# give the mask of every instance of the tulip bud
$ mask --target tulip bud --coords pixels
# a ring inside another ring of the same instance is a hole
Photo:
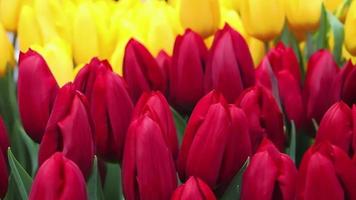
[[[322,0],[315,0],[311,1],[307,0],[287,0],[289,1],[285,1],[286,15],[289,27],[293,30],[299,32],[310,32],[315,30],[319,27],[321,15],[322,4]]]
[[[356,95],[354,91],[356,90],[356,66],[353,65],[351,61],[347,62],[340,72],[341,80],[342,78],[341,93],[341,99],[350,106],[351,106],[356,103]]]
[[[29,197],[29,200],[43,200],[50,199],[54,200],[58,199],[67,199],[86,200],[89,198],[87,197],[86,184],[84,178],[80,170],[76,164],[72,161],[68,159],[61,153],[55,153],[47,160],[43,164],[39,169],[35,178],[34,179]]]
[[[206,87],[205,91],[208,92],[214,89],[220,91],[229,102],[234,102],[244,88],[254,85],[255,81],[255,77],[253,63],[247,44],[240,34],[232,29],[229,25],[225,25],[224,29],[217,32],[215,36],[213,45],[211,49],[206,69],[205,80]]]
[[[275,99],[269,91],[263,87],[259,86],[255,86],[255,87],[245,90],[241,95],[236,104],[244,110],[246,114],[249,121],[249,133],[251,141],[253,152],[255,152],[262,141],[263,138],[266,137],[272,141],[279,151],[283,151],[285,147],[286,141],[286,136],[284,132],[283,125],[283,116],[279,107]]]
[[[8,187],[8,178],[9,176],[7,164],[7,151],[9,147],[9,141],[5,125],[3,120],[0,115],[0,150],[1,148],[0,157],[0,198],[4,198],[6,194]]]
[[[170,78],[169,99],[171,104],[174,105],[177,110],[187,112],[191,111],[196,103],[204,94],[204,86],[203,82],[204,76],[205,61],[207,53],[207,49],[202,38],[197,34],[189,30],[187,30],[183,36],[179,36],[176,38],[172,60],[172,67],[170,71]]]
[[[21,0],[1,0],[0,3],[0,19],[6,30],[14,32],[16,32],[17,29],[18,17],[21,7]]]
[[[18,87],[18,102],[21,119],[25,130],[30,137],[36,142],[40,142],[45,130],[48,119],[52,109],[53,103],[57,94],[58,89],[58,85],[49,68],[46,62],[41,55],[34,51],[30,50],[25,53],[20,53],[19,64]]]
[[[328,200],[343,199],[356,199],[356,169],[354,164],[344,151],[337,147],[327,142],[323,142],[317,145],[313,145],[304,155],[299,170],[297,185],[297,200],[322,199]]]
[[[356,42],[354,38],[354,37],[356,34],[356,29],[355,25],[356,21],[356,14],[355,16],[356,8],[356,1],[353,1],[349,9],[348,13],[346,17],[344,29],[345,29],[345,39],[344,43],[346,48],[348,52],[354,56],[356,56]]]
[[[90,118],[87,102],[85,96],[75,90],[74,84],[68,83],[61,88],[58,92],[58,94],[54,102],[53,109],[47,123],[46,130],[43,136],[39,149],[39,154],[38,158],[39,162],[39,166],[52,155],[56,152],[63,152],[64,155],[76,163],[85,177],[88,177],[90,173],[94,157],[93,134],[92,122]]]
[[[270,1],[260,0],[245,0],[240,2],[241,3],[240,8],[240,12],[243,24],[248,34],[260,40],[267,41],[271,40],[280,34],[283,28],[285,19],[284,0],[274,0]]]
[[[157,63],[163,73],[165,77],[164,79],[166,80],[166,85],[169,86],[169,76],[172,64],[172,60],[171,56],[170,56],[163,50],[159,52],[156,58]],[[168,89],[167,87],[166,94],[168,93]]]
[[[167,147],[158,123],[153,120],[147,115],[142,115],[133,121],[132,121],[130,125],[126,139],[123,160],[122,171],[123,191],[125,199],[130,200],[141,200],[146,199],[165,200],[170,198],[176,187],[177,183],[174,162],[170,151]]]
[[[304,88],[303,92],[305,102],[307,118],[308,120],[315,119],[319,122],[326,111],[333,103],[340,99],[340,82],[338,79],[337,75],[339,71],[337,64],[334,62],[333,57],[328,51],[324,50],[320,50],[312,55],[308,63],[308,67],[306,75]]]
[[[210,187],[219,193],[223,191],[244,163],[247,158],[251,153],[251,146],[248,134],[248,122],[245,113],[240,109],[233,105],[228,105],[222,95],[216,91],[212,91],[200,100],[194,110],[188,122],[184,135],[183,141],[178,160],[178,171],[181,179],[185,180],[190,176],[195,176],[200,178],[206,182]]]
[[[0,77],[2,77],[4,76],[6,72],[7,64],[14,65],[15,63],[13,55],[13,47],[8,38],[6,32],[3,27],[1,23],[0,24],[0,49],[1,53],[0,60]]]
[[[89,101],[91,113],[94,122],[95,130],[96,149],[99,156],[108,161],[121,161],[122,157],[126,133],[130,122],[133,105],[130,98],[125,81],[120,77],[114,73],[112,71],[110,64],[106,61],[101,61],[96,58],[93,58],[90,63],[80,70],[76,78],[74,83],[77,89],[84,93]]]
[[[291,48],[287,48],[280,42],[274,49],[272,49],[264,59],[256,70],[256,77],[258,82],[267,88],[273,93],[274,89],[272,85],[278,83],[279,97],[281,101],[283,107],[288,119],[293,120],[298,128],[302,126],[305,120],[304,107],[302,95],[301,80],[301,74],[299,69],[299,65],[296,57]]]
[[[20,17],[19,15],[18,30],[18,38],[21,52],[22,51],[27,51],[33,44],[42,45],[43,40],[40,27],[36,17],[36,14],[32,6],[26,5],[24,5],[21,10]]]
[[[136,105],[133,114],[133,120],[141,115],[146,114],[160,126],[161,132],[166,143],[173,156],[174,160],[176,160],[178,153],[178,141],[176,129],[174,119],[168,103],[163,95],[159,92],[153,92],[149,93],[144,93],[139,100]]]
[[[264,139],[256,153],[252,158],[246,170],[243,175],[241,197],[242,200],[268,200],[273,199],[294,200],[295,198],[296,191],[297,169],[293,162],[288,155],[279,152],[275,146],[268,139]]]
[[[178,187],[173,194],[171,198],[171,200],[186,200],[197,199],[212,200],[216,200],[216,198],[214,194],[206,183],[203,182],[200,178],[194,177],[190,177],[186,182]]]
[[[165,80],[166,76],[163,74],[165,73],[159,66],[155,59],[145,47],[137,41],[132,38],[128,43],[126,47],[124,59],[123,70],[123,76],[127,83],[132,94],[133,101],[136,102],[144,91],[157,90],[165,92],[167,85],[167,80]]]
[[[179,14],[181,22],[184,28],[190,28],[204,37],[207,37],[211,35],[216,31],[219,26],[220,20],[220,8],[218,0],[197,0],[193,1],[187,0],[180,0],[178,6],[179,10]]]
[[[353,152],[352,141],[353,137],[355,137],[353,122],[353,115],[356,115],[356,107],[352,110],[343,102],[341,101],[336,103],[327,110],[322,119],[316,136],[315,143],[319,143],[323,141],[328,141],[332,144],[337,146],[344,150],[347,154],[353,155],[354,151]]]
[[[73,22],[73,41],[72,46],[74,59],[76,64],[80,64],[88,62],[91,58],[99,55],[99,47],[98,43],[99,39],[94,18],[91,13],[90,6],[84,3],[79,6]]]

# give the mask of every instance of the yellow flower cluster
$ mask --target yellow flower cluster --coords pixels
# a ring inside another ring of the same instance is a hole
[[[268,42],[280,35],[285,23],[298,36],[302,38],[306,33],[315,31],[318,27],[320,22],[321,8],[323,1],[325,6],[330,12],[339,13],[340,19],[345,18],[347,9],[343,7],[343,0],[192,0],[121,0],[117,1],[107,0],[0,0],[0,50],[5,52],[5,56],[0,56],[0,75],[4,73],[6,63],[13,63],[13,48],[7,38],[5,30],[17,33],[20,51],[26,51],[29,47],[40,52],[48,62],[53,73],[60,84],[71,80],[78,68],[95,56],[104,59],[108,59],[116,72],[121,73],[124,50],[128,40],[133,37],[142,42],[155,56],[162,49],[171,54],[174,43],[175,37],[183,32],[184,28],[190,28],[205,37],[207,44],[211,43],[213,33],[227,23],[243,34],[250,48],[255,64],[259,63],[265,53],[264,42]],[[345,46],[349,53],[356,55],[356,41],[353,37],[356,33],[356,6],[354,2],[348,14],[345,23]]]

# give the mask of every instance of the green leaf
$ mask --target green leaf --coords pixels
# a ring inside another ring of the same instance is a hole
[[[18,197],[16,198],[23,200],[27,200],[28,198],[28,194],[31,187],[32,182],[32,178],[29,176],[25,170],[16,159],[11,151],[10,147],[8,150],[8,158],[11,171],[11,176],[16,184],[15,185],[16,190],[18,193]]]
[[[294,121],[292,119],[291,123],[290,140],[290,145],[288,153],[291,158],[294,162],[295,164],[296,160],[296,129]]]
[[[107,172],[104,187],[104,193],[105,199],[112,199],[119,200],[123,199],[122,195],[121,180],[121,170],[119,164],[107,163]]]
[[[186,121],[175,109],[171,107],[171,111],[172,111],[176,127],[176,128],[178,132],[178,136],[179,144],[181,144],[183,138],[184,132],[186,125],[187,122]]]
[[[316,35],[316,47],[313,52],[309,52],[310,54],[308,55],[311,55],[315,51],[321,49],[327,48],[328,46],[327,35],[328,31],[328,27],[329,23],[328,22],[327,13],[326,9],[324,5],[322,5],[322,11],[321,16],[319,29]]]
[[[240,195],[242,180],[243,175],[245,171],[249,164],[250,158],[247,158],[247,159],[244,164],[239,171],[234,177],[230,184],[223,195],[220,199],[223,200],[229,200],[234,199],[238,200],[240,199]]]
[[[342,58],[341,53],[342,55],[342,50],[344,38],[344,29],[343,25],[339,20],[339,19],[329,12],[327,12],[327,16],[329,23],[330,26],[332,30],[334,38],[334,45],[333,52],[334,58],[338,64],[342,64]]]
[[[102,188],[101,182],[98,165],[98,160],[96,156],[95,155],[94,161],[93,170],[91,175],[89,179],[87,184],[87,188],[89,195],[89,199],[92,200],[104,200],[104,196]]]

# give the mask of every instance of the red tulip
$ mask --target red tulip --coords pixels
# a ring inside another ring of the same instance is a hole
[[[153,120],[146,114],[144,114],[132,121],[129,128],[126,140],[124,152],[122,170],[123,192],[126,200],[149,200],[153,199],[158,200],[166,200],[170,198],[177,185],[176,173],[173,159],[170,151],[167,147],[163,137],[158,123]]]
[[[183,36],[178,36],[175,42],[172,60],[172,67],[170,71],[170,78],[169,99],[173,106],[174,105],[177,110],[187,112],[191,111],[200,98],[204,95],[204,78],[205,62],[207,51],[207,49],[202,38],[197,34],[191,31],[192,30],[187,30]]]
[[[55,153],[47,160],[43,164],[39,169],[32,185],[31,190],[29,197],[29,200],[49,200],[47,199],[56,200],[69,199],[82,200],[86,200],[89,198],[87,197],[86,184],[84,178],[80,170],[76,164],[72,161],[68,159],[61,153]]]
[[[342,69],[340,73],[342,77],[341,96],[342,100],[344,101],[350,106],[356,103],[356,93],[355,95],[356,87],[356,66],[353,65],[351,61],[348,61]]]
[[[301,78],[298,61],[296,57],[291,48],[286,48],[283,43],[279,43],[274,49],[272,49],[264,59],[256,70],[256,78],[259,83],[269,89],[272,93],[278,91],[279,95],[275,96],[280,99],[280,100],[288,119],[293,120],[298,128],[302,127],[304,123],[305,119],[305,115],[301,84]]]
[[[54,100],[59,87],[46,62],[41,55],[34,51],[30,50],[25,53],[20,53],[19,62],[18,87],[18,103],[21,120],[25,130],[30,137],[36,142],[40,142],[45,130],[48,119],[51,112]]]
[[[240,109],[233,105],[228,105],[222,95],[216,91],[212,91],[199,101],[190,118],[185,131],[183,141],[178,160],[178,171],[181,179],[185,180],[190,176],[195,176],[201,178],[205,182],[213,189],[219,193],[223,191],[244,163],[247,158],[251,153],[251,146],[248,134],[248,123],[245,113]]]
[[[340,83],[338,78],[338,74],[339,70],[337,64],[334,62],[333,57],[328,51],[324,50],[320,50],[312,55],[308,63],[308,67],[306,75],[304,90],[304,95],[307,113],[307,120],[316,119],[319,123],[326,110],[334,103],[340,99]]]
[[[207,92],[211,91],[211,89],[215,89],[221,92],[228,101],[229,102],[234,102],[244,88],[252,86],[255,82],[255,78],[253,62],[247,45],[243,37],[228,25],[225,25],[224,29],[221,30],[216,33],[212,47],[210,51],[205,77],[206,91]]]
[[[294,200],[296,193],[297,170],[292,160],[286,154],[280,153],[277,149],[268,139],[264,139],[256,153],[253,157],[243,176],[241,196],[242,200],[273,200],[277,199],[284,200]]]
[[[91,113],[95,128],[95,137],[97,154],[102,158],[108,161],[121,161],[122,157],[126,133],[130,122],[133,105],[130,98],[125,81],[112,71],[110,64],[106,61],[100,61],[94,57],[91,62],[84,67],[78,74],[75,80],[75,84],[78,89],[84,93],[89,101]]]
[[[329,200],[333,200],[356,199],[356,168],[354,164],[343,150],[326,142],[319,143],[321,144],[313,145],[304,155],[299,170],[297,190],[297,200],[313,200],[318,199]]]
[[[151,119],[155,121],[159,126],[164,139],[167,146],[172,153],[174,160],[178,157],[178,142],[176,129],[174,120],[168,103],[163,95],[159,92],[152,92],[150,93],[144,93],[136,104],[133,115],[133,118],[137,118],[141,115],[145,114],[149,115]]]
[[[241,95],[237,102],[237,105],[242,108],[245,112],[249,121],[249,131],[253,152],[255,152],[257,148],[260,144],[263,138],[266,137],[272,141],[280,151],[284,150],[286,142],[286,136],[284,132],[283,125],[283,116],[274,97],[272,96],[271,92],[263,87],[259,86],[255,86],[255,87],[245,90]]]
[[[165,73],[159,66],[155,59],[150,53],[142,44],[135,40],[131,39],[126,46],[123,64],[123,76],[127,83],[132,94],[133,101],[136,102],[141,95],[145,91],[157,90],[165,92],[167,86],[167,82]]]
[[[301,83],[301,74],[299,66],[298,60],[292,48],[287,47],[282,43],[281,42],[276,45],[276,47],[270,50],[267,55],[269,61],[270,61],[273,71],[277,73],[278,72],[285,70],[289,71],[293,76],[295,80],[299,82],[300,85]]]
[[[6,194],[8,187],[8,178],[9,176],[7,164],[7,151],[9,147],[9,141],[5,125],[0,115],[0,146],[1,150],[0,157],[0,198],[4,198]]]
[[[178,187],[171,198],[171,200],[216,200],[216,198],[214,194],[206,183],[205,183],[200,179],[196,177],[190,177],[186,182]]]
[[[171,68],[172,63],[172,59],[165,51],[161,50],[158,54],[156,58],[157,63],[158,65],[161,69],[161,72],[162,70],[166,81],[166,84],[168,87],[169,83],[169,76]],[[166,95],[168,92],[168,88],[165,92]]]
[[[88,177],[90,173],[93,161],[94,154],[93,139],[93,131],[92,124],[87,107],[88,107],[85,96],[75,90],[74,84],[68,83],[60,89],[54,103],[53,110],[50,116],[45,133],[41,142],[39,149],[39,166],[52,155],[56,152],[63,152],[64,155],[75,162],[81,170],[84,176]]]
[[[345,102],[340,101],[331,106],[324,115],[321,121],[316,137],[315,143],[319,143],[324,141],[328,141],[332,144],[337,146],[342,149],[347,153],[352,156],[354,153],[355,148],[353,146],[352,142],[354,137],[356,137],[355,133],[355,129],[353,123],[354,121],[353,116],[356,116],[356,106],[351,110]]]

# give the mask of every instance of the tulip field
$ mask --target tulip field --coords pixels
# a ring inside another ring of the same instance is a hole
[[[0,199],[9,200],[319,200],[356,200],[356,0],[0,0]]]

